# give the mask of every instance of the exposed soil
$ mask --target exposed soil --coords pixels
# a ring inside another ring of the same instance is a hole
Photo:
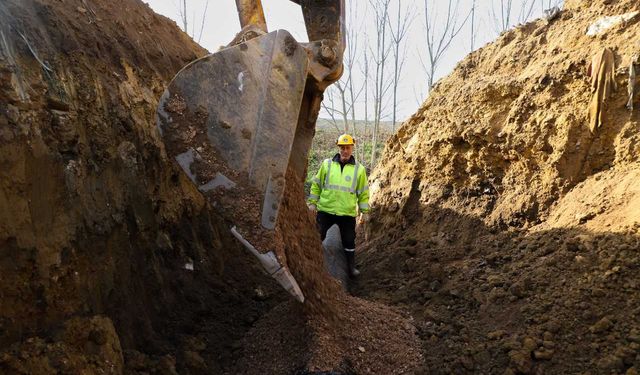
[[[290,174],[274,242],[307,296],[305,305],[292,301],[229,234],[230,217],[219,207],[213,207],[166,153],[156,127],[156,107],[168,81],[185,64],[206,53],[170,22],[136,0],[4,0],[0,5],[0,271],[0,372],[11,374],[79,373],[136,374],[253,374],[622,373],[635,374],[640,367],[640,188],[640,114],[626,110],[627,93],[619,89],[608,102],[602,128],[591,134],[587,108],[591,93],[585,65],[604,46],[614,51],[617,67],[625,66],[640,49],[640,16],[595,37],[584,36],[587,26],[601,17],[640,9],[636,1],[568,1],[558,20],[532,22],[509,32],[464,60],[450,76],[442,80],[422,107],[390,141],[372,178],[373,219],[363,233],[370,241],[358,257],[363,274],[354,287],[361,299],[347,295],[324,270],[320,240],[304,203],[302,176]],[[626,71],[619,69],[615,78],[619,87],[626,87]],[[165,109],[178,113],[183,106],[177,99]],[[258,212],[251,196],[245,212]]]
[[[362,300],[346,295],[336,280],[332,279],[324,268],[321,241],[315,227],[315,218],[310,217],[305,201],[303,179],[290,170],[286,180],[299,182],[287,184],[281,215],[288,220],[280,221],[278,231],[284,242],[289,266],[293,274],[300,283],[307,299],[302,307],[289,305],[281,306],[264,317],[244,339],[243,347],[245,354],[237,373],[250,374],[291,374],[297,371],[338,371],[342,373],[365,374],[400,374],[415,373],[422,363],[417,336],[408,316],[381,304]],[[302,310],[306,319],[296,317]]]
[[[286,297],[233,240],[226,225],[172,161],[166,157],[156,128],[156,105],[169,79],[187,63],[206,52],[178,30],[174,22],[155,14],[139,0],[103,1],[8,0],[0,2],[0,218],[0,374],[83,373],[152,373],[220,373],[238,359],[237,342],[259,316]],[[78,320],[79,332],[65,334]]]
[[[636,17],[593,38],[585,35],[588,26],[602,16],[616,15],[640,9],[637,1],[569,1],[556,21],[538,20],[505,33],[495,42],[468,56],[451,75],[440,81],[424,105],[387,144],[384,156],[372,177],[373,220],[365,232],[370,239],[361,264],[363,275],[358,286],[359,296],[396,306],[413,314],[425,352],[425,373],[559,374],[636,373],[640,367],[640,284],[637,277],[640,266],[640,191],[637,183],[640,170],[640,113],[626,110],[627,90],[614,92],[605,109],[603,126],[592,134],[589,129],[588,107],[592,93],[586,67],[592,56],[605,46],[615,52],[617,86],[626,88],[629,62],[640,49],[640,18]]]

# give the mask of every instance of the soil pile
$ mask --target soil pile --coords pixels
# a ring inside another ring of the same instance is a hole
[[[640,287],[637,276],[640,265],[640,230],[638,176],[640,172],[640,113],[626,110],[628,67],[640,51],[640,16],[635,16],[594,36],[585,35],[589,26],[604,16],[614,16],[640,10],[637,1],[570,1],[556,19],[534,21],[505,33],[495,42],[468,56],[450,76],[440,81],[422,107],[388,143],[382,161],[372,177],[373,219],[366,233],[371,239],[362,267],[364,272],[359,291],[363,296],[404,307],[415,317],[426,354],[428,373],[636,373],[640,368]],[[615,53],[617,90],[606,104],[602,126],[593,133],[589,130],[588,108],[592,94],[587,68],[591,57],[607,47]]]
[[[279,220],[278,235],[283,241],[289,268],[299,282],[306,298],[305,305],[290,303],[279,306],[258,322],[244,339],[243,348],[245,354],[242,362],[235,373],[250,374],[291,374],[309,371],[330,371],[341,374],[400,374],[415,373],[422,363],[418,340],[410,318],[386,306],[346,295],[336,280],[331,278],[325,270],[320,238],[315,228],[315,218],[310,216],[305,201],[303,179],[290,169],[286,181],[299,181],[287,185],[280,215],[288,220]]]
[[[148,6],[137,0],[110,1],[96,0],[8,0],[0,2],[0,273],[0,373],[101,373],[140,372],[221,373],[238,359],[237,342],[262,313],[284,297],[271,280],[264,276],[230,235],[228,229],[174,163],[166,158],[156,127],[156,105],[168,81],[185,64],[206,53],[177,28],[176,24],[153,13]]]

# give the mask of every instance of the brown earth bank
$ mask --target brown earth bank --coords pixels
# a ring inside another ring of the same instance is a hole
[[[360,296],[399,307],[413,315],[424,348],[426,373],[469,373],[636,374],[640,369],[640,187],[640,112],[626,109],[628,66],[640,50],[640,16],[615,26],[594,37],[586,36],[586,29],[599,18],[640,10],[638,1],[573,1],[568,1],[557,19],[535,21],[508,31],[495,42],[469,55],[450,75],[439,82],[421,109],[388,141],[384,155],[371,178],[373,208],[372,221],[363,233],[369,240],[360,262],[363,275],[356,290]],[[588,108],[592,93],[586,65],[604,47],[612,49],[616,61],[615,79],[619,87],[606,104],[602,128],[590,132]]]
[[[0,374],[95,373],[220,373],[238,359],[238,341],[262,313],[285,297],[228,234],[227,226],[208,206],[186,177],[166,158],[155,124],[156,104],[168,80],[187,63],[206,53],[167,19],[154,14],[148,6],[136,0],[107,1],[3,0],[0,4],[0,348]]]

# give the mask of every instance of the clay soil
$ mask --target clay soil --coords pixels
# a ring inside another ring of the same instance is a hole
[[[626,110],[628,66],[640,50],[640,17],[636,17],[595,37],[585,35],[588,26],[602,17],[640,10],[637,1],[567,1],[557,20],[537,20],[505,33],[495,42],[468,56],[451,75],[441,80],[422,107],[387,144],[384,156],[372,177],[373,220],[363,234],[370,238],[361,262],[364,273],[356,290],[359,296],[395,306],[413,315],[425,353],[425,373],[550,374],[636,374],[640,368],[640,222],[638,178],[640,167],[640,114]],[[617,91],[606,105],[604,126],[593,134],[589,130],[588,105],[592,94],[586,68],[593,55],[606,46],[615,52]]]
[[[156,127],[156,107],[168,81],[187,63],[206,53],[166,18],[158,16],[139,0],[103,1],[8,0],[0,2],[0,200],[0,374],[100,373],[111,374],[159,373],[172,374],[222,373],[239,359],[238,342],[261,315],[286,298],[229,234],[227,224],[207,203],[179,168],[167,157]]]

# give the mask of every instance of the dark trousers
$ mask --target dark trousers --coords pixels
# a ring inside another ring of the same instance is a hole
[[[335,224],[337,224],[340,230],[342,243],[345,248],[352,251],[355,249],[356,227],[356,218],[349,216],[340,216],[318,211],[316,221],[318,230],[319,230],[322,241],[324,241],[328,230]]]

